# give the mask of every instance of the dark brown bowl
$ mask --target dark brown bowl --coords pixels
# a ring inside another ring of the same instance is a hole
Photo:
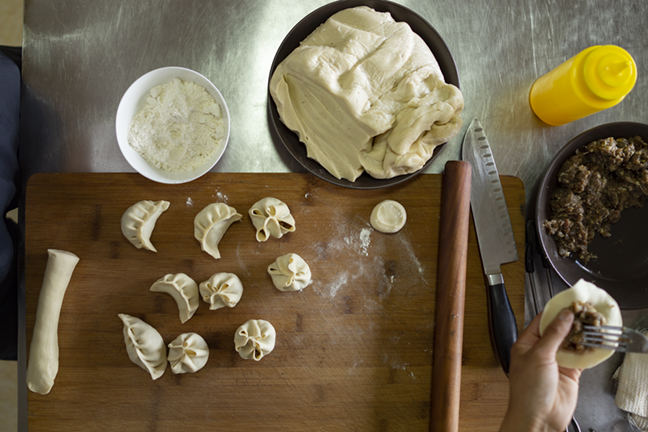
[[[288,34],[283,41],[278,50],[271,67],[268,84],[278,64],[282,61],[309,35],[332,15],[344,9],[360,6],[368,6],[379,12],[389,12],[396,21],[405,22],[418,34],[429,47],[436,58],[446,82],[460,87],[458,72],[455,62],[447,46],[442,38],[430,24],[417,14],[404,6],[384,0],[343,0],[330,3],[314,11],[301,20]],[[295,133],[288,129],[280,119],[274,102],[268,90],[268,106],[270,123],[278,138],[292,156],[307,170],[322,179],[336,185],[356,189],[376,189],[395,185],[410,179],[425,169],[438,155],[445,144],[438,146],[423,168],[417,172],[388,179],[377,179],[372,177],[365,172],[353,182],[343,179],[338,179],[332,175],[316,161],[307,157],[306,148]]]
[[[644,140],[648,140],[648,125],[639,123],[625,122],[617,122],[598,126],[579,135],[573,139],[556,155],[543,177],[538,190],[536,205],[535,223],[542,249],[553,268],[566,283],[571,286],[581,278],[591,282],[604,289],[616,299],[621,309],[640,309],[648,307],[648,204],[638,210],[630,208],[623,211],[620,220],[611,227],[611,237],[607,238],[597,235],[587,248],[599,257],[584,264],[578,259],[560,257],[554,240],[542,227],[542,223],[550,217],[550,200],[557,186],[557,175],[563,163],[579,149],[594,141],[608,137],[627,138],[640,135]]]

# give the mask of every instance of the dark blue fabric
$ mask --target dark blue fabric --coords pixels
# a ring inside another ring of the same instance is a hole
[[[20,72],[17,64],[9,58],[0,49],[0,209],[1,213],[0,232],[0,359],[15,359],[17,332],[17,274],[15,254],[15,242],[18,231],[11,221],[6,221],[4,216],[11,206],[16,204],[16,187],[18,168],[18,141],[20,98]],[[14,234],[14,239],[10,233]]]

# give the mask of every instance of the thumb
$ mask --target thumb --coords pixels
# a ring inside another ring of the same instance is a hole
[[[536,350],[550,354],[553,359],[555,355],[563,341],[568,335],[571,329],[574,319],[574,315],[569,309],[563,309],[553,321],[546,327],[540,340],[536,346]]]

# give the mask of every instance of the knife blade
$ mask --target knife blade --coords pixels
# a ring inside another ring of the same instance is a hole
[[[462,149],[462,158],[471,164],[473,172],[471,180],[471,206],[482,263],[487,282],[487,291],[489,327],[494,348],[503,370],[508,375],[510,363],[510,350],[518,335],[516,320],[507,295],[500,266],[506,263],[514,262],[519,259],[512,227],[497,169],[488,140],[478,119],[474,119],[468,129],[464,138]]]

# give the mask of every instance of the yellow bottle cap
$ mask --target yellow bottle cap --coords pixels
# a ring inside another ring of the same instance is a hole
[[[584,79],[589,89],[598,97],[608,100],[622,99],[630,92],[636,83],[637,75],[636,65],[631,55],[625,50],[617,46],[611,45],[600,46],[588,54],[584,64]]]

